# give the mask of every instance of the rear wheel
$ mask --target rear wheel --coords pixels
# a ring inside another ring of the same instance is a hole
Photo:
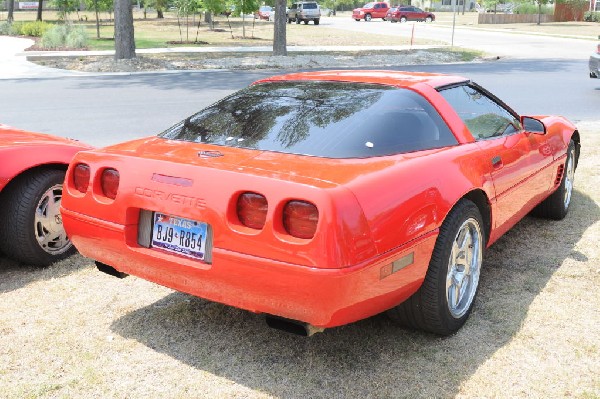
[[[302,21],[305,23],[303,24],[308,24],[309,21],[307,20]]]
[[[400,21],[401,23],[405,23],[407,22],[407,18],[405,16],[401,16],[403,17],[400,17]]]
[[[360,19],[355,19],[355,21],[360,21]]]
[[[5,189],[0,207],[0,219],[2,223],[0,227],[0,248],[5,254],[14,259],[26,264],[44,266],[66,257],[72,253],[74,249],[63,228],[60,207],[62,196],[62,185],[64,178],[64,172],[59,170],[45,170],[29,172],[18,177]]]
[[[563,171],[560,184],[556,191],[548,197],[534,209],[533,213],[537,216],[543,217],[556,220],[561,220],[567,215],[572,198],[573,188],[577,158],[574,141],[570,140],[567,152],[567,157]]]
[[[301,22],[299,18],[296,18],[295,20],[296,24],[300,24],[300,22]]]
[[[388,311],[391,318],[407,326],[442,335],[448,335],[457,331],[466,321],[471,310],[477,293],[485,243],[482,217],[476,205],[468,200],[461,200],[450,212],[442,224],[423,284],[417,292],[403,303]]]
[[[366,14],[364,18],[366,22],[372,21],[371,20],[372,18],[371,14]]]
[[[314,22],[315,25],[319,25],[320,21],[319,19],[315,19]]]
[[[425,22],[429,23],[432,22],[432,18],[431,16],[427,16],[425,19]]]

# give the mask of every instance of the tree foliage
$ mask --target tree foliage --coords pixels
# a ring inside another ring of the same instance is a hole
[[[58,9],[58,15],[61,20],[67,21],[69,14],[78,10],[79,4],[79,0],[51,0],[50,3],[51,7]]]
[[[183,33],[181,27],[183,21],[185,24],[186,42],[189,42],[190,17],[196,13],[201,9],[202,5],[201,1],[197,0],[175,0],[173,4],[177,9],[177,17],[180,35],[181,42],[184,42],[183,37]]]
[[[113,0],[84,0],[84,4],[88,10],[94,11],[95,15],[96,23],[96,34],[97,38],[100,38],[100,25],[99,12],[112,12],[114,5]]]

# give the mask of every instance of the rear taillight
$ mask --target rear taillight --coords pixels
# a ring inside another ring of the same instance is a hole
[[[237,214],[238,218],[243,225],[250,228],[259,230],[263,228],[265,224],[268,207],[267,199],[261,194],[249,192],[245,192],[238,197],[237,206]]]
[[[598,44],[597,49],[597,54],[600,54],[600,44]]]
[[[74,167],[73,172],[73,184],[76,190],[82,193],[86,193],[89,185],[90,179],[90,167],[85,164],[79,163]]]
[[[114,169],[108,168],[103,170],[100,181],[102,192],[104,196],[111,199],[115,199],[118,191],[120,178],[119,172]]]
[[[318,211],[315,205],[309,202],[297,200],[287,202],[283,210],[283,224],[286,231],[291,235],[298,238],[309,239],[313,237],[316,231],[318,220]]]

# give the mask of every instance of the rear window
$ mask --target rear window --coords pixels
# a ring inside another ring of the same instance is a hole
[[[306,3],[301,7],[304,9],[316,9],[318,8],[317,3]]]
[[[227,146],[331,158],[360,158],[380,156],[443,147],[457,144],[455,138],[434,108],[421,96],[413,91],[380,85],[338,82],[276,82],[254,85],[233,94],[195,114],[159,135],[164,138]]]

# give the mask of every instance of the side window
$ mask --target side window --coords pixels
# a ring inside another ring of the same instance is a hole
[[[476,88],[471,86],[465,85],[442,90],[439,92],[454,109],[468,128],[475,139],[479,140],[511,134],[518,132],[521,128],[519,120],[510,112],[493,99],[488,96]]]

